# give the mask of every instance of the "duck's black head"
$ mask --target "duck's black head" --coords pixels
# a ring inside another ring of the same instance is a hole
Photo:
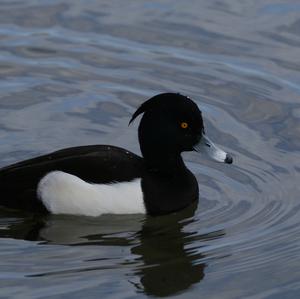
[[[180,156],[180,152],[198,150],[200,142],[205,139],[205,145],[207,148],[211,147],[204,134],[204,126],[201,112],[197,105],[189,98],[180,94],[174,93],[164,93],[155,96],[143,103],[132,116],[130,123],[140,114],[144,113],[140,123],[138,132],[141,151],[146,161],[155,161],[161,163],[169,159],[175,159]],[[228,156],[225,154],[223,162],[228,162]]]

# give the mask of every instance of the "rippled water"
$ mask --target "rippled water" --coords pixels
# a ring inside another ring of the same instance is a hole
[[[234,0],[216,1],[121,1],[37,0],[19,1],[1,0],[0,12],[0,166],[65,147],[86,144],[115,144],[139,153],[136,132],[137,125],[126,126],[131,114],[141,102],[159,92],[176,91],[189,95],[198,103],[204,114],[207,131],[212,139],[234,155],[235,162],[232,166],[216,164],[190,152],[184,155],[189,167],[197,176],[200,188],[200,204],[177,214],[154,218],[142,216],[104,216],[100,218],[52,216],[42,218],[6,210],[0,210],[0,298],[141,298],[149,295],[182,298],[294,298],[300,297],[300,143],[299,139],[300,129],[300,1],[240,1]]]

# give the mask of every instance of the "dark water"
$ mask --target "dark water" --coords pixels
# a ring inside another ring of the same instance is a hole
[[[187,164],[198,178],[201,198],[198,205],[174,215],[154,218],[142,216],[105,216],[97,218],[53,216],[38,218],[31,215],[0,210],[0,298],[141,298],[149,296],[172,296],[176,298],[300,298],[300,121],[300,3],[294,0],[239,1],[235,0],[215,1],[125,1],[34,0],[20,1],[0,0],[0,166],[69,146],[98,143],[119,145],[138,153],[136,126],[126,126],[131,114],[141,102],[159,92],[179,91],[195,99],[203,111],[207,130],[212,139],[235,156],[234,166],[216,164],[193,153],[184,154]]]

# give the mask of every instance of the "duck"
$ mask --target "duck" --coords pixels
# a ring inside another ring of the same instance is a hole
[[[129,120],[129,125],[140,115],[142,115],[138,128],[138,138],[142,157],[125,149],[110,145],[88,145],[68,148],[3,167],[0,171],[0,207],[8,209],[21,210],[33,213],[44,214],[63,214],[89,216],[96,217],[105,214],[138,214],[161,215],[177,212],[199,200],[199,187],[195,176],[186,166],[182,157],[182,152],[192,151],[200,153],[205,152],[216,161],[231,164],[233,160],[232,156],[215,145],[206,135],[201,111],[195,102],[187,96],[177,93],[162,93],[152,97],[140,105]]]

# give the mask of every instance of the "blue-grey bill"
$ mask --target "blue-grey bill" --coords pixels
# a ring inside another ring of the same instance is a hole
[[[208,154],[212,159],[218,162],[226,163],[231,164],[233,161],[232,156],[227,153],[217,146],[203,133],[202,137],[200,141],[194,148],[197,152],[204,152]]]

